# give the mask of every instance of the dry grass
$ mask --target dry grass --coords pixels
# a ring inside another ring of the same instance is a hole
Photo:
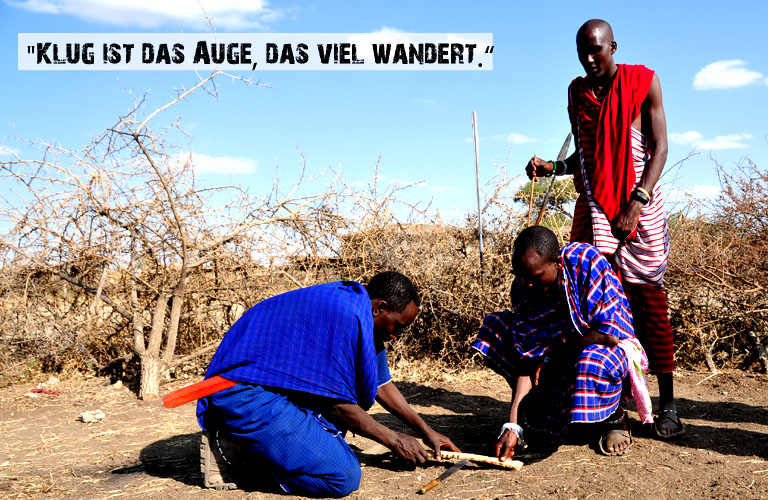
[[[758,369],[764,373],[768,367],[768,302],[764,287],[768,280],[768,269],[765,264],[768,256],[768,173],[748,160],[733,174],[720,170],[723,193],[710,209],[711,217],[678,215],[672,219],[672,255],[666,280],[670,295],[671,317],[678,340],[677,358],[689,365],[706,365],[712,372],[725,368]]]
[[[201,374],[222,335],[248,307],[265,298],[294,288],[337,279],[366,281],[381,270],[398,270],[413,279],[422,296],[421,312],[414,324],[391,346],[391,362],[431,359],[445,369],[464,368],[474,363],[469,345],[484,315],[507,306],[513,241],[532,209],[521,202],[519,182],[502,170],[485,188],[483,212],[484,242],[484,285],[481,276],[477,216],[467,215],[465,221],[445,222],[431,206],[406,201],[408,186],[380,186],[378,164],[368,189],[350,188],[336,172],[310,179],[302,173],[297,184],[286,189],[277,181],[263,197],[254,197],[238,187],[201,188],[189,163],[172,162],[177,150],[137,117],[142,104],[80,153],[41,143],[43,159],[0,161],[3,182],[14,183],[33,203],[0,202],[0,213],[16,223],[0,240],[0,343],[5,355],[0,362],[0,384],[46,372],[80,372],[136,381],[151,357],[162,366],[162,376],[176,378]],[[667,277],[672,320],[678,336],[677,360],[681,366],[768,368],[768,304],[764,288],[768,275],[768,174],[749,161],[734,175],[721,174],[724,195],[710,211],[718,216],[676,214],[671,218],[673,252]],[[545,221],[565,243],[569,225],[566,193],[553,202]],[[213,210],[211,194],[232,194],[230,205]]]

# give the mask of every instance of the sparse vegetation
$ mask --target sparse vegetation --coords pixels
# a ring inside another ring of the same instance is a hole
[[[379,186],[377,164],[370,187],[363,191],[349,188],[339,176],[329,173],[323,192],[307,191],[304,180],[286,191],[276,182],[270,192],[256,197],[237,187],[203,189],[197,181],[190,158],[150,127],[167,105],[143,118],[138,106],[81,151],[69,151],[53,144],[39,144],[40,157],[3,159],[0,164],[3,180],[20,198],[0,200],[0,216],[11,223],[0,237],[0,344],[6,354],[0,362],[0,380],[14,380],[31,373],[75,370],[139,381],[142,397],[157,396],[160,377],[191,371],[199,374],[224,332],[252,304],[282,291],[336,279],[366,280],[380,270],[394,269],[411,276],[422,294],[422,312],[412,327],[391,346],[392,359],[433,358],[448,367],[461,367],[473,362],[468,346],[484,314],[505,307],[510,284],[511,248],[515,235],[526,223],[530,189],[502,171],[484,189],[485,286],[481,286],[476,215],[468,215],[463,223],[447,223],[427,205],[405,203],[400,196],[401,187]],[[677,361],[683,365],[706,365],[711,370],[734,367],[767,370],[768,305],[764,288],[768,272],[768,174],[749,161],[734,174],[722,173],[723,194],[711,215],[674,214],[671,218],[673,252],[667,279],[673,324],[678,335]],[[574,198],[570,181],[557,181],[544,222],[567,242],[569,222],[568,203]],[[215,210],[211,198],[227,189],[229,204]],[[544,185],[534,188],[534,214],[539,212]],[[208,89],[214,75],[200,82],[197,89]]]
[[[768,172],[748,160],[730,174],[719,164],[722,193],[714,203],[709,217],[677,214],[671,221],[673,243],[671,259],[666,281],[670,294],[671,317],[678,341],[677,358],[687,365],[705,364],[711,371],[727,368],[757,369],[765,374],[768,367],[768,299],[765,292],[768,275]]]

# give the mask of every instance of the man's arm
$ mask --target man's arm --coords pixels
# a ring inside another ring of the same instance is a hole
[[[412,408],[407,402],[395,385],[391,381],[378,388],[376,399],[387,411],[396,416],[401,420],[408,425],[421,437],[423,441],[434,449],[435,453],[436,459],[440,461],[440,448],[446,447],[454,451],[460,451],[449,438],[431,428]]]
[[[554,173],[555,166],[553,161],[546,161],[536,156],[533,156],[526,166],[526,173],[531,180],[534,177],[545,177]],[[571,175],[575,172],[579,165],[579,159],[576,151],[564,160],[565,164],[564,170],[562,168],[556,173],[559,175]]]
[[[642,126],[644,134],[649,140],[648,147],[651,154],[651,158],[645,168],[644,173],[639,185],[651,193],[660,177],[667,158],[668,150],[668,145],[666,119],[662,99],[662,92],[658,78],[655,73],[648,94],[642,106]]]
[[[541,369],[541,364],[537,368],[532,381],[532,376],[526,375],[517,376],[510,385],[513,392],[511,400],[508,421],[509,423],[520,424],[519,419],[519,408],[523,399],[538,382],[538,376]],[[518,442],[517,434],[510,430],[506,430],[499,438],[495,446],[495,453],[497,458],[501,461],[508,459],[514,455],[514,448]]]
[[[641,179],[638,185],[651,194],[660,177],[667,158],[668,148],[665,113],[663,107],[661,87],[658,77],[654,74],[648,94],[643,104],[640,117],[642,130],[648,141],[648,147],[651,154],[651,158],[646,165]],[[614,235],[623,239],[633,231],[639,220],[640,212],[643,206],[641,202],[631,198],[617,220],[614,230]]]
[[[564,170],[559,170],[555,173],[555,165],[553,161],[544,161],[535,156],[530,160],[526,166],[526,173],[529,178],[549,176],[550,174],[565,175],[572,175],[576,172],[580,165],[580,161],[578,153],[578,143],[576,149],[571,155],[564,160],[565,166]],[[571,96],[571,86],[569,86],[568,93],[568,113],[573,137],[577,136],[577,127],[576,127]]]
[[[398,456],[415,464],[423,464],[428,458],[427,452],[421,445],[417,439],[411,436],[401,434],[379,423],[357,404],[347,403],[338,403],[330,406],[330,416],[343,422],[349,430],[373,440],[385,446]]]

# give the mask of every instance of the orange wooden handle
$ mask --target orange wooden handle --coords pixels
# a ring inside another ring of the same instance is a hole
[[[167,408],[173,408],[234,386],[239,382],[230,380],[220,376],[215,376],[210,378],[174,391],[166,395],[162,401],[163,406]]]
[[[419,489],[419,494],[423,494],[427,492],[437,486],[437,485],[441,483],[437,480],[432,480],[431,482],[426,485],[420,490]]]

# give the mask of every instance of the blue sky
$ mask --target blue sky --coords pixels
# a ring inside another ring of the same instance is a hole
[[[478,112],[481,178],[485,183],[506,163],[511,174],[518,174],[532,154],[554,158],[569,128],[566,110],[566,88],[571,79],[584,73],[576,57],[575,32],[584,21],[595,16],[611,22],[619,48],[615,56],[618,63],[641,63],[657,71],[662,85],[670,142],[668,168],[695,149],[699,153],[662,181],[673,199],[684,190],[699,198],[714,195],[717,184],[714,159],[729,168],[748,158],[765,168],[768,163],[768,55],[763,34],[768,5],[761,1],[604,2],[578,8],[575,2],[309,2],[203,1],[219,33],[367,33],[384,31],[420,33],[493,33],[493,71],[274,71],[238,73],[267,84],[270,88],[248,87],[221,79],[218,84],[220,100],[197,94],[174,109],[168,119],[180,117],[201,175],[211,184],[239,183],[256,193],[269,190],[276,167],[285,180],[299,172],[301,150],[312,173],[338,168],[349,183],[370,183],[378,157],[385,183],[420,183],[406,192],[412,200],[432,201],[443,217],[457,219],[476,209],[471,113]],[[69,148],[81,147],[131,108],[133,96],[148,92],[148,110],[163,104],[173,96],[175,87],[194,85],[195,74],[181,71],[17,71],[17,33],[208,32],[198,1],[0,0],[2,39],[0,94],[0,147],[24,153],[14,136],[60,143]]]

